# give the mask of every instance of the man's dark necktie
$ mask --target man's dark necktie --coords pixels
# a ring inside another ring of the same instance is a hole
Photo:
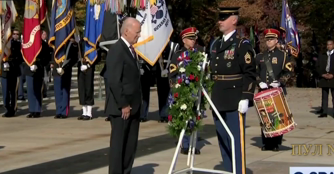
[[[131,47],[129,47],[131,51],[134,58],[136,59],[136,53],[132,45],[129,46]]]

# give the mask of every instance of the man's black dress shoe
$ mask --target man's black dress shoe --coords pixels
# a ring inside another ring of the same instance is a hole
[[[63,116],[61,114],[57,114],[54,118],[57,119],[59,119]]]
[[[38,118],[41,117],[41,113],[39,112],[35,112],[32,117],[34,118]]]
[[[84,116],[85,115],[82,115],[77,118],[78,120],[82,120]]]
[[[111,120],[111,117],[107,116],[109,117],[105,118],[105,121],[108,122]]]
[[[147,122],[147,118],[140,118],[140,122]]]
[[[92,117],[88,116],[83,116],[82,120],[92,120]]]
[[[325,113],[321,114],[321,115],[317,117],[319,118],[323,118],[327,117],[327,114],[323,114]]]
[[[5,118],[14,117],[15,116],[15,112],[7,112],[3,115],[1,116],[3,117],[7,117]]]
[[[33,118],[34,114],[34,112],[31,112],[31,114],[30,112],[28,116],[27,114],[27,118]]]

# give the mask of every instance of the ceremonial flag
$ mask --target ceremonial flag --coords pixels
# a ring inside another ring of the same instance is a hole
[[[285,31],[285,42],[290,49],[291,50],[291,54],[296,57],[298,56],[300,48],[300,42],[298,32],[297,30],[295,21],[292,16],[290,12],[287,0],[282,0],[282,8],[281,25],[281,29]]]
[[[17,13],[14,3],[14,1],[3,1],[6,3],[1,7],[6,10],[2,12],[4,13],[3,14],[0,19],[1,36],[0,47],[0,52],[2,60],[7,61],[8,57],[10,56],[11,52],[10,47],[11,49],[11,34],[12,36],[11,30],[11,26],[15,21],[18,14]]]
[[[45,21],[46,17],[46,5],[44,1],[45,0],[26,0],[25,5],[24,19],[23,34],[22,48],[21,49],[23,58],[27,65],[31,66],[35,61],[42,48],[41,37],[40,24],[41,24]]]
[[[52,7],[51,18],[50,34],[49,45],[55,50],[54,55],[54,59],[57,64],[59,64],[63,62],[66,58],[67,43],[71,37],[75,34],[75,30],[74,13],[73,6],[76,1],[74,0],[55,0],[57,1],[53,1]]]
[[[97,50],[97,45],[101,37],[102,30],[103,26],[105,10],[105,2],[104,2],[100,4],[93,4],[87,3],[86,14],[85,35],[84,39],[85,43],[85,51],[84,56],[85,60],[91,64],[92,65],[95,61],[97,57],[97,53],[96,48]],[[109,22],[111,21],[106,21]]]
[[[163,51],[168,43],[173,30],[172,24],[169,16],[168,11],[165,0],[159,0],[156,5],[152,5],[147,2],[145,10],[139,8],[136,17],[136,19],[140,21],[142,27],[141,30],[141,37],[139,38],[138,43],[134,45],[136,53],[152,66],[154,65],[161,55]]]

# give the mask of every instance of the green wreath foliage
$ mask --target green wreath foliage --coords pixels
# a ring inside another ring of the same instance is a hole
[[[168,99],[169,107],[168,124],[168,128],[170,135],[174,137],[178,137],[185,126],[186,128],[185,135],[191,135],[192,132],[200,129],[202,125],[202,119],[206,117],[205,115],[206,107],[208,102],[203,93],[199,94],[202,88],[201,85],[203,86],[208,94],[210,94],[213,83],[210,77],[210,72],[209,67],[207,61],[203,71],[203,64],[205,59],[207,55],[203,53],[199,52],[195,49],[191,50],[188,50],[182,53],[177,59],[178,63],[178,73],[176,78],[176,82],[173,86],[170,94]],[[198,111],[197,107],[197,102],[199,99],[200,96],[200,106]],[[186,125],[187,120],[188,124]]]

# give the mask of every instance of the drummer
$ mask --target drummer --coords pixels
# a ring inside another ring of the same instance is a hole
[[[257,68],[258,80],[257,78],[259,88],[259,92],[267,89],[272,88],[282,87],[284,94],[286,94],[285,84],[290,77],[292,70],[292,65],[291,60],[287,53],[276,47],[280,33],[277,29],[267,29],[264,31],[267,50],[262,53],[259,53],[256,57]],[[268,150],[279,151],[279,146],[282,142],[283,135],[277,137],[269,138],[265,138],[262,130],[261,129],[262,141],[263,145],[262,150]]]

